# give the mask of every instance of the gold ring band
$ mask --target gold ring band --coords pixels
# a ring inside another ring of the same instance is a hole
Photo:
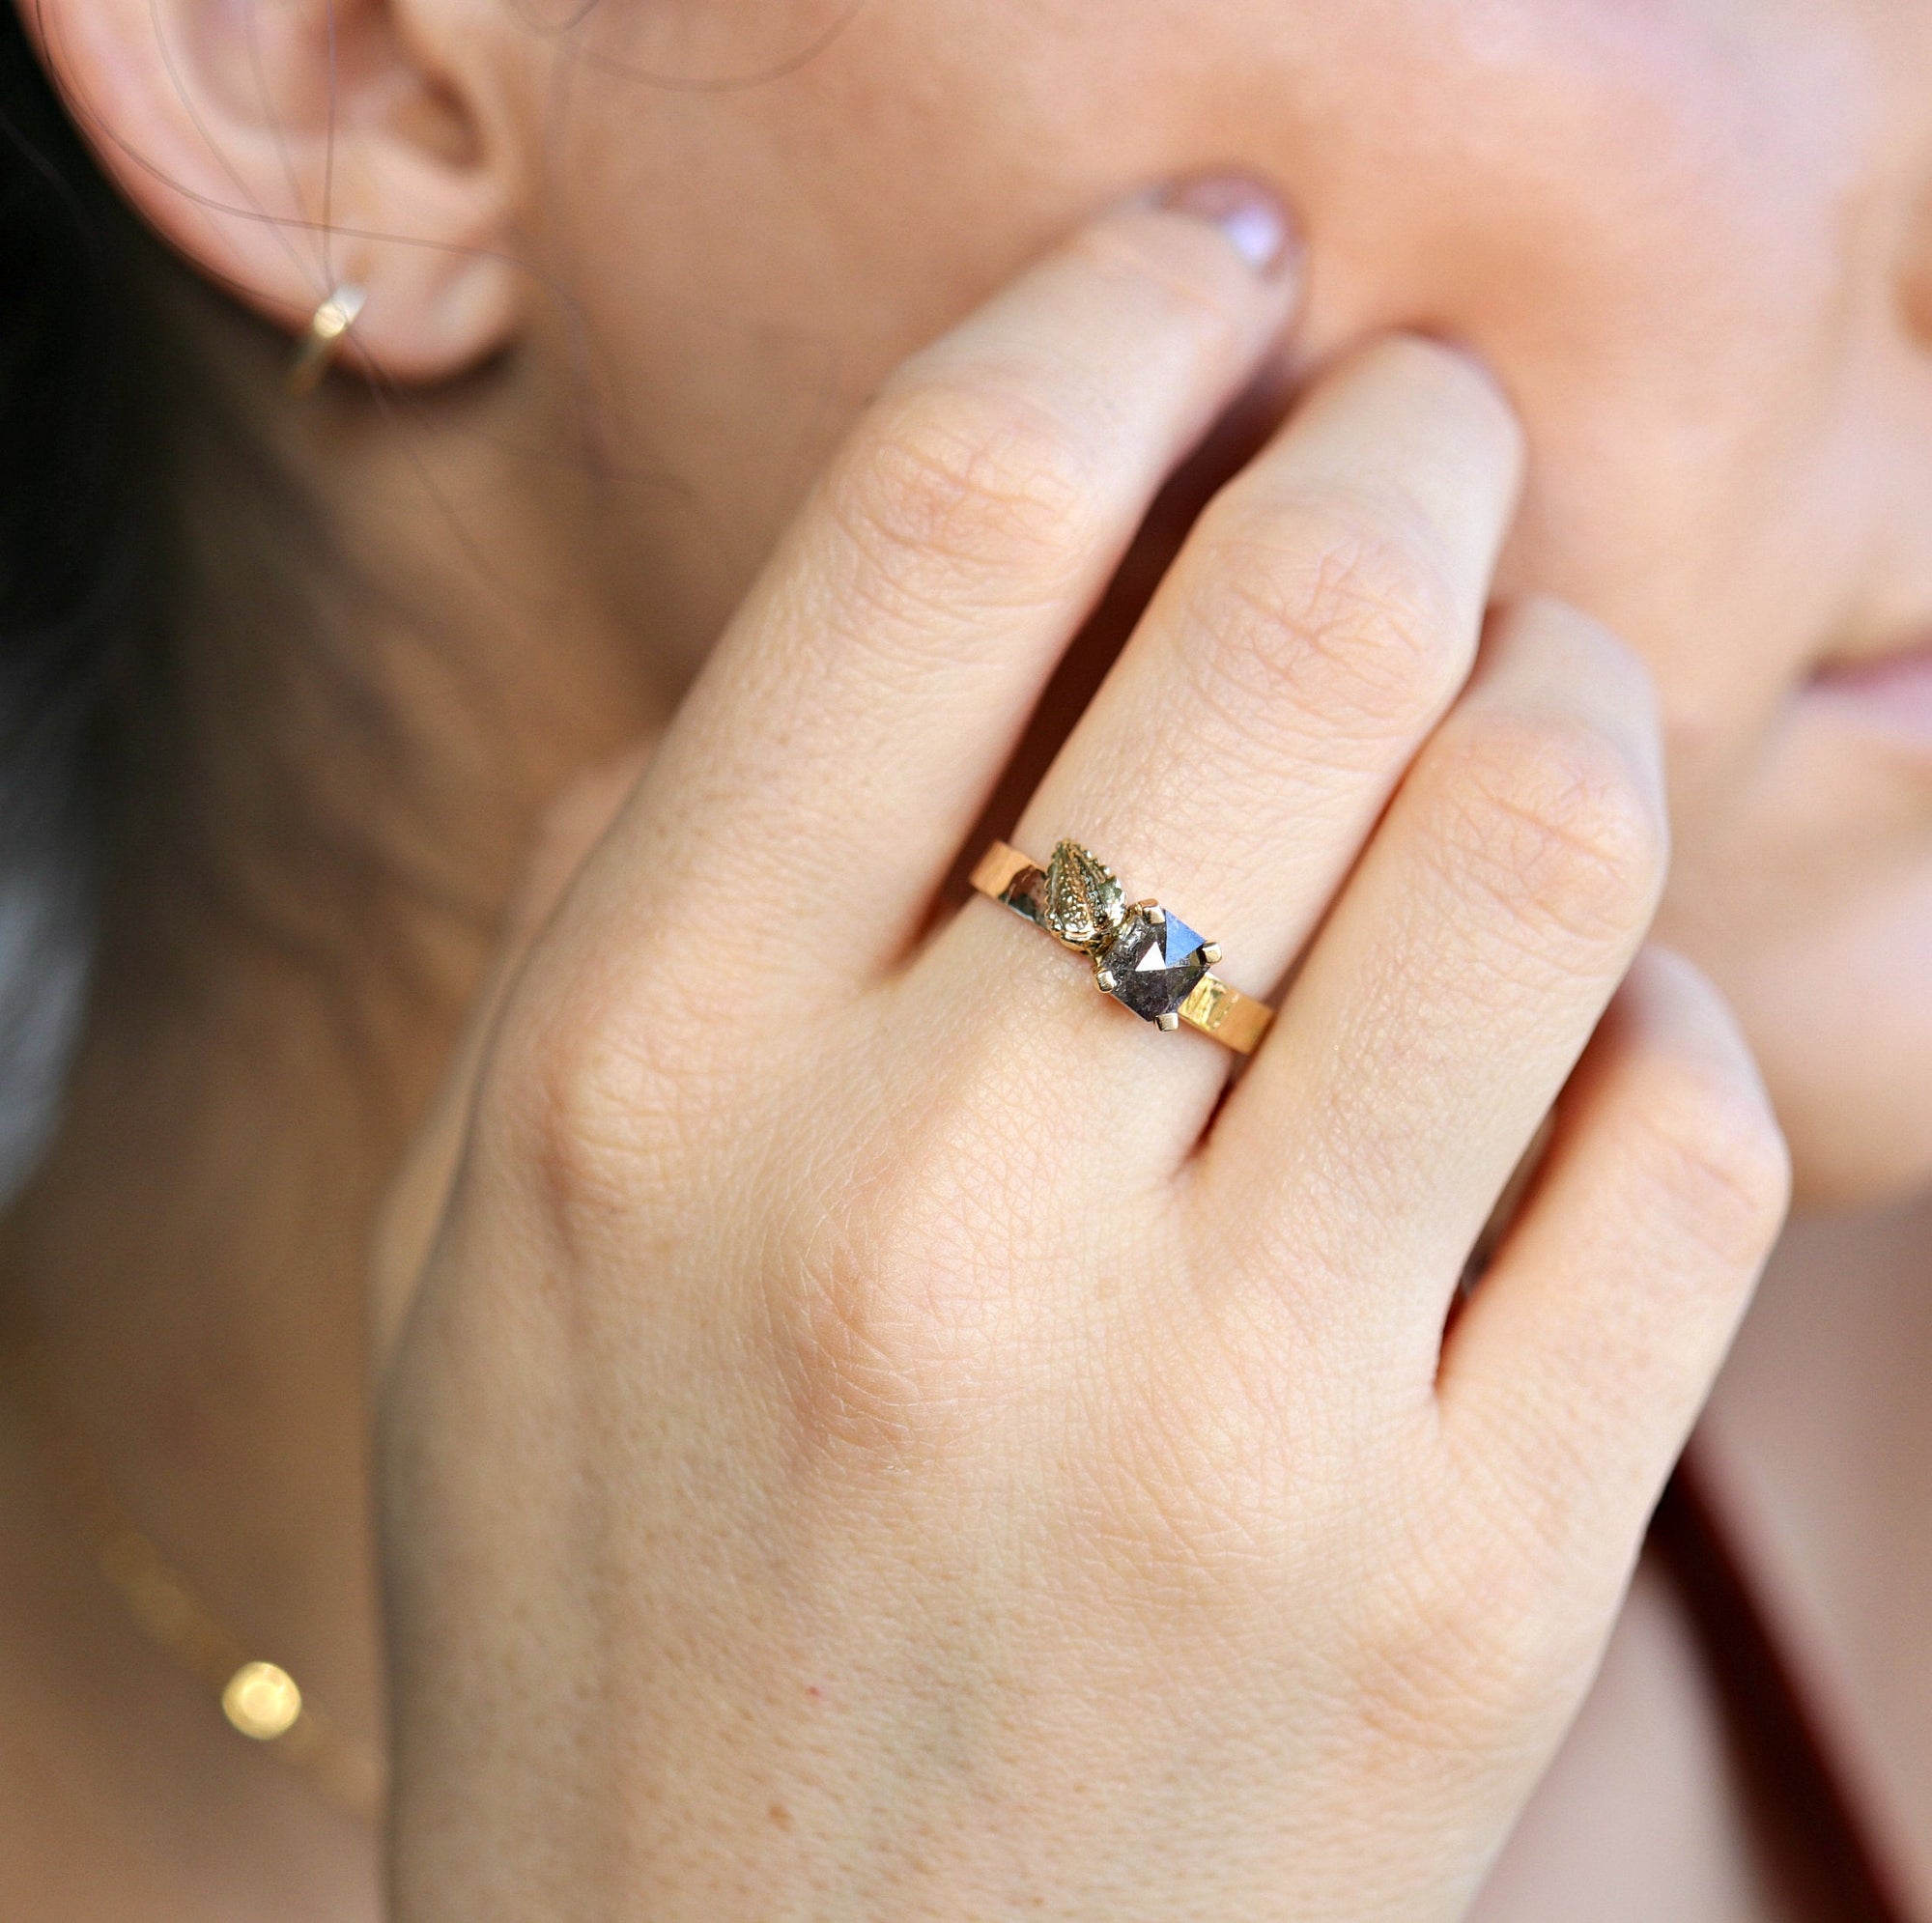
[[[993,842],[971,874],[972,886],[1094,961],[1095,985],[1134,1012],[1167,1032],[1185,1024],[1243,1056],[1254,1052],[1272,1018],[1271,1008],[1221,980],[1209,971],[1222,952],[1152,900],[1128,904],[1114,873],[1078,843],[1062,839],[1045,866],[1002,841]]]

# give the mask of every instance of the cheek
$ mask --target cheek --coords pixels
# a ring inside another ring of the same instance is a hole
[[[1728,636],[1752,635],[1760,703],[1795,657],[1779,636],[1816,632],[1835,566],[1793,569],[1793,530],[1816,555],[1849,545],[1861,513],[1815,482],[1853,314],[1843,296],[1874,127],[1868,49],[1843,26],[1794,24],[1798,0],[1042,0],[1011,13],[965,0],[849,10],[849,0],[769,0],[723,9],[689,0],[602,0],[568,42],[582,54],[561,114],[543,61],[529,111],[557,132],[546,212],[558,278],[579,304],[557,326],[560,364],[597,345],[598,408],[663,494],[636,504],[648,525],[611,564],[654,609],[689,604],[693,637],[707,634],[849,413],[892,362],[944,326],[1096,201],[1165,174],[1239,159],[1287,183],[1312,226],[1316,277],[1304,351],[1317,355],[1391,325],[1439,329],[1469,340],[1502,372],[1532,432],[1532,485],[1503,584],[1562,593],[1629,635],[1674,692],[1681,730],[1699,736],[1743,710]],[[781,78],[744,82],[810,55]]]
[[[1884,163],[1869,49],[1852,33],[1800,32],[1778,5],[1754,6],[1743,28],[1713,1],[1447,8],[1405,5],[1404,56],[1372,87],[1363,14],[1327,9],[1333,92],[1314,102],[1307,157],[1318,185],[1317,350],[1387,325],[1422,325],[1466,337],[1497,365],[1530,426],[1530,491],[1502,585],[1557,592],[1600,614],[1647,653],[1687,740],[1738,735],[1760,722],[1835,611],[1830,602],[1868,516],[1854,485],[1823,485],[1871,312],[1859,282],[1872,179]],[[1384,48],[1392,15],[1374,8]]]
[[[1769,336],[1763,353],[1832,304],[1842,283],[1847,231],[1883,162],[1883,129],[1890,123],[1874,67],[1880,49],[1848,23],[1800,31],[1785,0],[1750,6],[1747,26],[1713,16],[1734,11],[1732,0],[1520,0],[1469,8],[1464,0],[1389,0],[1357,8],[1314,10],[1321,43],[1305,47],[1291,104],[1298,137],[1295,175],[1320,209],[1338,266],[1335,293],[1373,319],[1373,281],[1481,316],[1525,346],[1581,351],[1612,365],[1611,342],[1637,349],[1660,335],[1696,343],[1734,333]]]

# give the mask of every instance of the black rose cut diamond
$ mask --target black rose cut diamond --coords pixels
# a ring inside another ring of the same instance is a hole
[[[1140,907],[1129,911],[1110,945],[1096,958],[1096,978],[1102,989],[1144,1019],[1169,1029],[1177,1026],[1179,1008],[1209,968],[1204,939],[1171,913]]]

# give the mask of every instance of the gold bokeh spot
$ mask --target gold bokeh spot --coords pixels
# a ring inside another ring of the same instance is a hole
[[[302,1697],[293,1678],[273,1662],[250,1661],[241,1666],[229,1680],[222,1692],[222,1708],[232,1725],[242,1734],[257,1740],[269,1741],[287,1733],[301,1714]]]

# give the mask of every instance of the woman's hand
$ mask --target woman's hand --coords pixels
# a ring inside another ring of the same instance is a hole
[[[1226,946],[1222,975],[1255,992],[1295,971],[1270,1035],[1232,1090],[1223,1050],[1131,1020],[1047,937],[980,898],[923,941],[930,904],[1037,696],[1165,476],[1277,342],[1295,294],[1258,196],[1223,183],[1103,218],[895,377],[838,455],[638,784],[511,981],[481,1048],[460,1157],[385,1387],[384,1477],[396,1693],[395,1891],[401,1919],[1159,1918],[1438,1918],[1462,1909],[1585,1687],[1656,1492],[1711,1377],[1784,1205],[1783,1150],[1747,1056],[1713,991],[1682,962],[1638,950],[1666,862],[1657,727],[1644,672],[1613,639],[1554,605],[1484,620],[1520,464],[1512,414],[1482,371],[1455,351],[1395,338],[1350,356],[1208,511],[1012,837],[1038,857],[1067,834]],[[1552,1145],[1480,1289],[1444,1337],[1464,1258],[1559,1089]]]

